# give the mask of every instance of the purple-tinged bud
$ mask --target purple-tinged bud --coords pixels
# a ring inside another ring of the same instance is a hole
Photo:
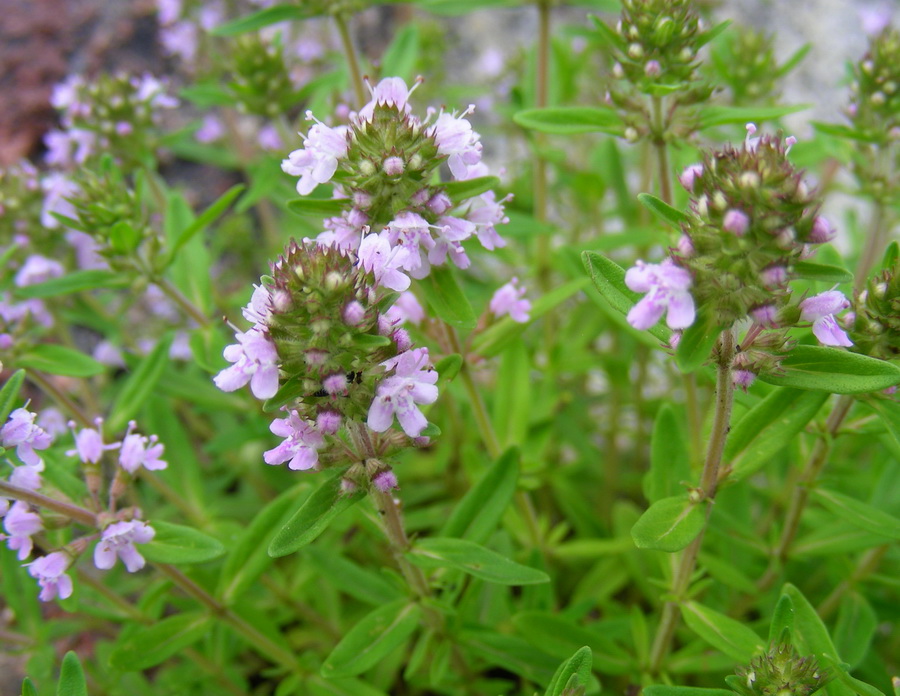
[[[378,334],[384,336],[391,336],[394,331],[395,321],[387,315],[383,314],[378,316]]]
[[[344,308],[343,314],[343,318],[346,323],[351,326],[358,326],[364,319],[366,314],[366,310],[360,302],[353,300]]]
[[[883,390],[882,394],[888,395],[892,395],[898,392],[898,386],[892,386]],[[900,679],[893,677],[895,688],[900,687]]]
[[[364,210],[369,208],[373,201],[372,195],[364,191],[359,190],[353,193],[352,198],[353,203],[356,208]]]
[[[702,164],[696,163],[685,168],[685,169],[679,177],[679,181],[684,188],[690,193],[693,193],[696,178],[702,175],[704,169]]]
[[[13,339],[11,335],[7,333],[2,333],[4,334],[0,334],[0,350],[6,350],[10,349],[13,345]]]
[[[412,341],[407,331],[401,328],[396,330],[393,335],[393,339],[397,347],[398,352],[402,353],[408,350],[412,347]]]
[[[117,123],[115,129],[117,134],[121,136],[127,136],[133,132],[133,125],[126,121],[122,121]]]
[[[369,216],[361,210],[357,208],[352,208],[348,214],[347,221],[350,225],[357,228],[361,228],[369,223]]]
[[[692,256],[695,252],[693,244],[689,236],[685,234],[682,234],[677,243],[677,249],[682,256],[687,257]]]
[[[676,350],[682,338],[682,331],[673,331],[669,338],[668,343],[669,347],[673,350]]]
[[[372,480],[373,485],[380,491],[386,493],[394,489],[399,488],[398,482],[396,476],[392,470],[386,469],[376,474]]]
[[[749,225],[750,219],[744,212],[735,209],[731,209],[726,212],[723,221],[723,228],[739,237],[744,235]]]
[[[746,392],[747,390],[756,379],[756,375],[748,370],[740,369],[734,371],[732,375],[733,383],[735,387],[740,388]]]
[[[382,166],[384,172],[389,176],[395,177],[402,174],[405,166],[401,157],[392,156],[385,159]]]
[[[628,46],[627,52],[628,56],[636,60],[640,59],[644,55],[644,51],[642,46],[638,43],[633,43]]]
[[[345,496],[355,493],[358,488],[358,484],[354,480],[347,478],[342,478],[340,484],[340,494]]]
[[[423,205],[427,202],[430,193],[430,189],[426,187],[418,190],[410,197],[410,201],[413,206],[419,206]]]
[[[787,250],[792,248],[795,243],[795,232],[793,228],[788,227],[780,230],[775,237],[775,243],[779,248]]]
[[[316,418],[316,425],[319,431],[326,435],[333,435],[340,429],[342,422],[342,417],[339,412],[330,409],[319,412]]]
[[[430,211],[436,215],[441,215],[451,208],[453,204],[450,198],[443,192],[438,192],[428,201],[427,206]]]
[[[337,373],[330,375],[323,380],[323,388],[329,395],[333,396],[345,394],[347,390],[347,376],[343,373]]]
[[[292,302],[290,293],[283,289],[275,289],[271,294],[271,302],[273,311],[277,313],[285,313],[291,308]]]
[[[776,327],[777,309],[774,305],[764,305],[753,309],[750,313],[751,317],[758,323],[766,327]]]
[[[323,365],[327,360],[329,356],[328,352],[314,349],[311,349],[306,351],[304,358],[307,365],[311,367],[315,367]]]
[[[623,79],[625,75],[624,70],[621,64],[617,62],[614,65],[612,70],[613,76],[617,79]]]
[[[661,67],[659,62],[655,60],[649,60],[645,65],[644,71],[647,76],[652,77],[658,77],[661,73]]]
[[[829,221],[824,216],[818,215],[815,219],[807,241],[816,244],[830,242],[836,235],[836,231],[831,225]]]
[[[761,278],[763,285],[769,288],[773,288],[781,286],[786,282],[788,277],[787,270],[784,266],[777,265],[773,266],[769,266],[761,272]]]
[[[426,436],[418,436],[412,440],[414,446],[419,447],[425,447],[429,446],[431,442],[431,438]]]

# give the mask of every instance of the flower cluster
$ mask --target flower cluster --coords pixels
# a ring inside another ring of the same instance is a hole
[[[736,669],[736,676],[725,678],[729,686],[742,696],[773,696],[789,693],[795,696],[810,696],[828,684],[833,677],[827,671],[820,668],[815,658],[811,656],[801,657],[794,646],[786,641],[772,648],[765,654],[754,658],[749,667]]]
[[[70,542],[65,549],[42,556],[26,565],[41,588],[40,599],[47,602],[57,596],[64,600],[73,593],[72,581],[65,572],[94,539],[94,564],[100,570],[112,569],[118,557],[131,573],[144,567],[145,561],[135,545],[149,542],[155,536],[155,529],[139,518],[140,512],[134,508],[115,509],[116,502],[124,493],[128,482],[140,469],[159,470],[168,466],[161,458],[164,448],[155,435],[146,436],[135,433],[136,423],[132,421],[121,441],[106,444],[102,431],[103,420],[97,419],[94,426],[75,430],[75,424],[70,422],[74,435],[74,447],[66,452],[67,456],[77,457],[83,465],[88,492],[95,502],[99,500],[100,464],[106,452],[117,452],[117,472],[109,489],[109,508],[97,514],[98,528],[87,535]],[[53,486],[45,485],[41,475],[46,466],[38,452],[52,447],[54,436],[40,425],[38,415],[23,407],[12,412],[7,422],[0,430],[0,443],[5,448],[14,448],[21,465],[14,466],[7,482],[17,488],[44,493],[52,498],[55,493]],[[3,519],[4,534],[0,536],[21,561],[27,560],[34,549],[34,537],[45,530],[45,522],[40,510],[21,500],[11,503],[0,496],[0,515]]]
[[[248,34],[239,37],[232,43],[229,55],[229,68],[232,76],[228,87],[240,109],[249,113],[269,118],[280,116],[288,111],[297,101],[297,90],[290,77],[285,65],[284,46],[278,41],[268,41],[259,35]]]
[[[285,172],[300,177],[296,188],[301,195],[309,194],[317,185],[336,181],[336,195],[346,202],[344,212],[325,221],[326,232],[317,237],[319,243],[360,254],[360,259],[389,258],[392,275],[378,278],[387,287],[400,290],[409,284],[392,271],[418,279],[427,276],[431,267],[445,264],[448,258],[458,267],[467,268],[471,262],[461,243],[475,235],[487,250],[506,245],[494,226],[506,222],[502,200],[475,180],[459,197],[443,184],[436,183],[438,170],[444,163],[457,183],[485,177],[487,169],[481,161],[482,144],[466,117],[473,107],[460,114],[431,111],[424,121],[415,116],[408,101],[412,92],[401,78],[386,78],[372,89],[372,100],[351,117],[349,125],[331,127],[317,121],[304,139],[304,148],[291,153],[282,166]]]
[[[884,360],[896,360],[900,354],[900,259],[896,255],[885,268],[871,278],[866,287],[856,298],[852,314],[848,316],[849,331],[857,352]]]
[[[751,103],[771,103],[778,97],[777,81],[786,71],[785,66],[779,66],[775,56],[773,35],[748,27],[737,26],[734,30],[733,40],[722,43],[714,54],[712,63],[718,76],[731,92],[731,99],[734,104],[741,105]]]
[[[853,69],[854,79],[851,85],[851,101],[847,113],[855,129],[868,139],[883,145],[897,137],[897,130],[900,125],[900,54],[900,30],[886,25],[871,41],[868,51]]]

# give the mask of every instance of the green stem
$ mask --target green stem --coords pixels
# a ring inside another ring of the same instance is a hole
[[[97,516],[89,510],[73,504],[55,499],[40,493],[14,485],[4,480],[0,480],[0,494],[18,500],[59,513],[79,523],[92,528],[99,528]]]
[[[357,56],[349,30],[345,15],[341,12],[336,12],[334,17],[339,33],[342,46],[349,69],[356,102],[358,108],[362,107],[367,101],[366,94]]]
[[[660,198],[667,204],[672,205],[673,197],[672,193],[670,165],[668,159],[668,150],[665,135],[666,124],[663,115],[663,98],[655,95],[652,99],[652,114],[653,124],[652,141],[657,157]]]
[[[26,371],[26,377],[47,394],[65,410],[69,412],[82,426],[91,428],[96,427],[86,412],[67,395],[63,392],[51,381],[44,375],[37,371],[30,369]]]
[[[547,107],[548,99],[550,48],[550,2],[546,0],[537,0],[538,18],[538,37],[536,63],[535,108]],[[532,159],[533,177],[533,215],[538,222],[542,223],[547,220],[548,204],[547,164],[541,153],[546,139],[543,134],[537,133],[534,140],[534,154]],[[551,236],[549,232],[542,232],[535,237],[535,269],[539,288],[544,295],[551,290]],[[543,325],[545,349],[549,361],[556,336],[554,312],[544,316]]]
[[[715,414],[699,488],[703,498],[707,501],[706,522],[698,535],[685,550],[680,557],[673,576],[671,595],[675,598],[665,603],[659,627],[654,640],[649,660],[649,670],[652,675],[659,675],[668,655],[680,613],[680,603],[685,598],[694,572],[718,486],[719,473],[725,444],[730,427],[734,393],[731,369],[735,351],[733,333],[728,329],[720,334],[716,349],[717,378]]]
[[[186,297],[167,279],[163,277],[155,277],[150,280],[159,287],[167,297],[177,304],[181,308],[184,313],[197,322],[198,325],[205,328],[210,326],[211,322],[207,315],[203,312]]]
[[[881,546],[868,550],[860,560],[851,577],[841,582],[819,606],[817,612],[821,618],[825,619],[835,610],[844,594],[877,569],[879,564],[890,548],[889,543]]]
[[[883,251],[886,244],[889,227],[885,205],[880,201],[876,201],[872,220],[863,251],[860,258],[854,281],[854,294],[858,295],[864,288],[868,274],[879,256]]]

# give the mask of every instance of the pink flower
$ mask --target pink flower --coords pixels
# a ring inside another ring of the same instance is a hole
[[[136,572],[145,566],[145,560],[133,545],[137,543],[147,543],[155,537],[155,530],[143,521],[137,520],[117,522],[108,526],[102,533],[100,541],[96,545],[94,553],[94,563],[98,569],[107,570],[113,567],[117,558],[121,559],[128,572]]]
[[[523,298],[527,290],[523,287],[517,287],[518,279],[514,276],[510,282],[502,286],[494,293],[489,305],[490,310],[497,318],[507,314],[515,321],[521,323],[528,323],[531,306],[530,301]]]
[[[679,175],[679,181],[686,190],[690,193],[693,193],[695,181],[699,176],[701,176],[704,170],[703,165],[699,163],[695,163],[685,168],[681,175]]]
[[[37,415],[24,408],[19,408],[12,412],[8,421],[0,430],[0,442],[7,448],[15,446],[17,455],[22,462],[31,466],[38,466],[42,464],[41,458],[33,451],[37,449],[47,449],[52,442],[52,437],[34,422]]]
[[[834,314],[848,308],[851,304],[841,292],[834,290],[830,290],[802,301],[799,306],[801,310],[801,320],[812,322],[812,331],[822,345],[848,347],[853,345],[846,333],[837,324]]]
[[[318,122],[309,129],[308,135],[304,140],[304,149],[296,150],[290,153],[289,158],[282,161],[282,169],[288,174],[301,177],[297,184],[297,190],[300,195],[307,195],[319,184],[328,183],[338,167],[338,160],[346,157],[349,147],[348,129],[345,125],[332,128]],[[307,118],[312,118],[311,112],[307,112]]]
[[[732,233],[739,237],[744,235],[749,225],[750,219],[744,212],[734,209],[729,209],[726,213],[723,220],[723,228],[727,231]]]
[[[474,105],[470,105],[468,109],[458,116],[444,112],[439,115],[433,126],[429,129],[428,134],[434,138],[439,154],[449,156],[448,165],[452,174],[458,181],[466,178],[468,166],[477,164],[481,158],[482,145],[479,141],[480,137],[472,128],[471,123],[464,117],[474,109]]]
[[[286,439],[278,446],[264,453],[264,460],[267,464],[276,465],[289,461],[288,468],[292,470],[307,470],[315,467],[318,461],[318,454],[317,450],[323,447],[325,443],[322,434],[310,423],[300,418],[296,411],[291,411],[287,418],[274,420],[270,426],[271,432]]]
[[[71,578],[65,573],[72,559],[64,552],[58,551],[39,558],[27,565],[29,574],[38,581],[41,591],[39,595],[40,600],[46,602],[58,597],[65,600],[73,593],[73,586]]]
[[[374,109],[376,105],[394,106],[398,111],[408,114],[412,108],[408,103],[409,96],[419,84],[414,85],[412,89],[407,88],[405,81],[398,77],[389,77],[381,80],[374,88],[369,85],[373,99],[360,109],[358,113],[358,120],[371,120],[374,115]]]
[[[263,285],[254,286],[254,291],[251,297],[250,303],[242,309],[242,314],[247,320],[256,324],[266,325],[271,314],[271,296],[269,290]]]
[[[625,283],[632,291],[647,293],[628,313],[627,320],[633,327],[642,330],[648,329],[657,323],[664,313],[667,313],[666,322],[671,329],[684,329],[691,325],[695,318],[695,308],[693,299],[688,291],[692,282],[689,271],[675,265],[671,259],[667,258],[660,264],[647,264],[640,260],[636,262],[636,266],[628,270],[625,277]]]
[[[119,463],[128,473],[133,475],[138,469],[142,467],[148,470],[161,470],[167,468],[167,462],[160,459],[164,449],[164,445],[160,444],[156,435],[148,437],[133,433],[136,423],[131,420],[126,435],[122,442],[119,458]]]
[[[204,117],[202,124],[194,134],[195,139],[199,142],[205,144],[214,142],[224,137],[226,130],[221,120],[217,117],[213,115],[208,115]]]
[[[9,535],[6,539],[8,548],[18,551],[17,559],[21,561],[26,559],[31,553],[33,546],[31,536],[39,532],[44,528],[41,519],[36,513],[30,511],[27,503],[16,501],[10,508],[4,518],[4,528]]]
[[[410,278],[400,271],[406,267],[405,261],[408,253],[400,244],[392,249],[391,244],[387,238],[378,234],[368,234],[363,239],[357,252],[360,264],[367,273],[373,273],[376,281],[389,289],[401,292],[407,290],[411,283]]]
[[[214,384],[224,391],[231,392],[249,383],[254,396],[259,399],[269,399],[277,393],[279,384],[279,371],[277,350],[266,334],[258,328],[254,327],[246,332],[236,334],[239,343],[227,346],[223,353],[225,359],[234,364],[220,372],[214,379]]]
[[[84,428],[74,434],[76,448],[65,453],[69,456],[77,455],[84,464],[91,463],[95,464],[99,463],[104,451],[120,448],[120,443],[104,444],[101,429],[103,420],[98,418],[94,421],[98,429]],[[69,427],[74,429],[75,425],[74,421],[69,421]]]
[[[382,317],[385,317],[390,327],[398,327],[408,321],[417,326],[424,320],[425,312],[414,294],[408,291],[400,294],[392,305]],[[391,332],[387,331],[385,335]]]
[[[837,233],[825,216],[818,215],[814,220],[812,228],[809,237],[809,242],[814,243],[823,243],[831,241],[835,237]]]
[[[402,268],[414,278],[420,279],[426,277],[430,270],[429,253],[435,248],[435,242],[432,236],[430,225],[425,219],[416,213],[405,211],[396,216],[386,227],[387,238],[393,248],[400,246],[406,251],[399,258],[403,260]]]
[[[433,403],[439,394],[436,385],[438,375],[434,370],[426,368],[429,358],[427,348],[421,348],[405,352],[381,364],[388,370],[395,369],[394,375],[386,378],[378,385],[375,397],[368,412],[367,425],[376,432],[383,432],[391,427],[395,414],[405,433],[410,437],[418,437],[427,425],[427,421],[416,405]]]

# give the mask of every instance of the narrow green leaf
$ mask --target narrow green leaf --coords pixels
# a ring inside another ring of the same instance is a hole
[[[816,130],[825,134],[840,138],[865,142],[878,142],[879,140],[873,133],[869,132],[860,131],[848,126],[841,124],[835,124],[812,121],[811,123]]]
[[[843,660],[849,665],[849,669],[854,669],[865,658],[878,626],[878,618],[874,610],[864,596],[857,592],[852,591],[847,593],[842,597],[837,621],[834,632],[834,642]]]
[[[149,627],[140,627],[118,642],[110,657],[110,662],[113,667],[124,671],[140,671],[157,665],[180,652],[199,640],[208,632],[211,617],[203,612],[190,612],[165,618]]]
[[[760,379],[770,384],[842,394],[851,394],[878,391],[900,384],[900,367],[889,362],[833,348],[801,345],[796,345],[782,362],[783,373],[775,375],[761,375]]]
[[[892,268],[900,256],[900,244],[895,240],[888,245],[883,256],[881,267],[886,270]]]
[[[453,272],[449,266],[433,267],[428,277],[420,281],[420,286],[424,293],[426,301],[438,317],[450,325],[465,329],[473,328],[477,322],[477,318],[471,305],[459,285]]]
[[[57,696],[87,696],[88,692],[84,674],[81,664],[77,656],[73,651],[68,651],[63,659],[59,681],[57,687]]]
[[[170,334],[161,339],[150,353],[141,360],[136,369],[127,379],[119,392],[111,408],[111,415],[107,423],[107,428],[112,432],[116,432],[124,428],[128,422],[140,409],[148,398],[154,391],[169,361],[169,351],[174,337]]]
[[[518,448],[510,448],[502,454],[480,479],[463,497],[453,510],[441,531],[441,536],[448,537],[464,538],[477,543],[484,543],[493,532],[514,495],[518,478],[520,454]]]
[[[522,127],[552,134],[574,134],[598,132],[619,136],[624,133],[625,125],[617,111],[611,108],[585,107],[548,107],[550,108],[528,109],[515,113],[512,119]]]
[[[779,78],[785,76],[792,70],[802,61],[812,48],[812,43],[807,43],[802,46],[796,51],[781,65],[776,69],[774,76]]]
[[[628,289],[624,281],[626,271],[614,262],[602,255],[591,251],[587,251],[582,254],[583,262],[588,273],[597,289],[617,312],[626,315],[642,296]],[[671,332],[662,325],[658,324],[647,331],[660,341],[668,342]]]
[[[801,653],[806,652],[813,653],[817,658],[826,655],[839,660],[839,656],[826,627],[814,608],[798,588],[788,582],[782,589],[782,594],[791,598],[795,611],[795,631],[800,643],[799,648]]]
[[[900,519],[878,509],[866,503],[836,492],[819,488],[812,491],[813,495],[825,508],[845,521],[867,531],[900,541]]]
[[[217,558],[225,553],[225,547],[217,540],[194,528],[153,519],[151,525],[156,533],[151,541],[139,547],[140,552],[149,560],[154,562],[172,564],[184,564],[205,562]]]
[[[681,605],[682,614],[688,627],[711,645],[732,658],[746,664],[757,654],[765,650],[764,644],[754,631],[742,623],[691,600]]]
[[[533,568],[519,564],[497,553],[467,540],[435,537],[418,540],[407,555],[412,562],[428,567],[452,567],[486,581],[504,585],[523,585],[549,582],[550,578],[543,572]]]
[[[245,189],[245,184],[236,184],[230,188],[208,207],[188,226],[179,233],[170,253],[174,255],[199,232],[205,229],[217,219]]]
[[[346,200],[334,199],[328,199],[304,197],[288,201],[287,206],[290,211],[301,216],[328,217],[340,215],[346,205]]]
[[[214,28],[210,33],[214,36],[226,37],[251,32],[278,23],[304,19],[316,15],[309,8],[292,4],[280,4],[232,21]]]
[[[274,696],[289,696],[309,693],[310,696],[389,696],[385,692],[370,685],[358,679],[353,678],[325,679],[318,675],[311,675],[305,679],[304,686],[309,692],[302,690],[296,691],[286,691],[282,694],[280,686]]]
[[[384,53],[381,62],[381,76],[398,76],[410,83],[417,77],[414,73],[420,48],[420,36],[418,28],[415,23],[410,22],[399,29],[393,40]]]
[[[701,109],[698,126],[701,130],[715,126],[736,123],[744,124],[749,122],[758,123],[773,120],[810,108],[806,105],[798,105],[767,107],[737,107],[721,105],[707,105]]]
[[[650,469],[644,479],[644,493],[649,502],[653,503],[663,498],[675,496],[684,489],[681,482],[691,479],[690,456],[687,443],[673,408],[668,404],[663,404],[656,417],[651,438],[650,455]]]
[[[732,428],[725,446],[724,459],[732,469],[731,477],[735,480],[740,480],[758,471],[799,434],[814,417],[829,396],[826,392],[810,391],[786,388],[781,388],[773,391],[744,415]]]
[[[697,314],[694,323],[683,332],[675,353],[676,364],[682,372],[689,373],[696,371],[709,359],[713,348],[722,330],[714,321],[714,317]]]
[[[439,386],[454,380],[464,365],[464,358],[459,353],[452,353],[439,360],[435,365],[435,370],[439,376]]]
[[[131,280],[113,271],[96,269],[75,271],[61,277],[52,279],[39,283],[15,289],[14,295],[22,299],[55,297],[93,289],[126,287],[130,284]]]
[[[38,692],[31,681],[27,676],[23,681],[21,691],[21,696],[38,696]]]
[[[690,502],[686,494],[661,499],[653,503],[640,517],[631,530],[631,535],[637,548],[674,552],[684,549],[702,530],[706,519],[704,507]]]
[[[669,205],[660,199],[650,194],[644,193],[640,193],[637,197],[641,204],[660,219],[680,231],[682,223],[687,223],[690,219],[688,215],[677,209]]]
[[[191,102],[202,109],[218,106],[226,106],[234,103],[234,97],[232,93],[221,85],[216,83],[206,82],[201,82],[186,87],[182,87],[179,91],[179,96],[184,99]]]
[[[34,347],[17,359],[17,365],[24,368],[37,370],[56,375],[75,377],[88,377],[103,373],[106,369],[104,365],[91,357],[73,349],[64,346],[52,344],[41,344]]]
[[[793,273],[796,277],[816,281],[828,283],[848,283],[853,281],[853,274],[846,269],[839,266],[821,264],[804,261],[798,261],[793,266]]]
[[[896,442],[900,445],[900,404],[892,399],[878,398],[873,397],[866,400],[867,405],[873,409]]]
[[[447,196],[457,203],[472,198],[488,191],[498,189],[501,184],[499,178],[492,176],[484,176],[460,181],[448,182],[442,185],[443,189]]]
[[[512,622],[517,632],[531,644],[557,659],[562,659],[583,644],[594,653],[597,670],[605,674],[628,674],[634,666],[634,661],[630,654],[616,645],[612,639],[578,624],[565,616],[544,611],[524,611],[513,616]]]
[[[18,370],[6,380],[0,392],[0,425],[5,424],[6,420],[14,408],[25,377],[25,370]]]
[[[776,644],[784,638],[790,640],[793,633],[795,618],[795,610],[791,599],[787,594],[782,594],[777,603],[770,623],[769,636],[768,640],[770,645]]]
[[[545,685],[549,684],[558,667],[558,662],[541,650],[534,647],[520,637],[482,629],[470,629],[462,632],[459,636],[460,642],[468,654],[476,655],[490,665],[496,665],[532,681]]]
[[[566,693],[574,693],[574,689],[586,690],[590,682],[592,666],[592,650],[585,645],[577,651],[574,655],[560,665],[545,693],[548,696],[562,696]]]
[[[313,545],[304,551],[304,558],[308,557],[311,563],[320,571],[321,577],[328,577],[336,588],[359,600],[378,607],[403,597],[403,593],[382,574],[366,569],[328,549]]]
[[[367,495],[365,489],[361,488],[347,495],[342,495],[340,485],[342,472],[336,472],[308,497],[300,508],[278,532],[268,547],[269,556],[280,557],[294,552],[317,538],[336,517]]]
[[[349,677],[362,673],[375,665],[396,648],[400,646],[418,627],[421,617],[421,608],[416,604],[412,604],[406,599],[401,599],[375,609],[355,625],[341,640],[324,662],[321,669],[321,675],[328,678]]]

